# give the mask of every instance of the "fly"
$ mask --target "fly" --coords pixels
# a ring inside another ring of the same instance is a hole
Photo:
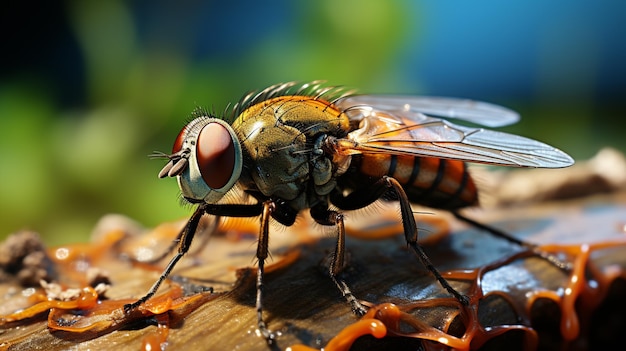
[[[151,298],[176,264],[188,250],[202,216],[260,217],[260,229],[256,256],[258,260],[256,292],[256,308],[259,333],[270,343],[275,337],[263,320],[262,294],[264,282],[264,266],[268,253],[269,222],[271,218],[286,226],[293,224],[299,212],[308,209],[316,223],[336,227],[337,244],[329,266],[329,275],[356,314],[362,315],[367,310],[355,297],[339,274],[344,265],[345,233],[343,211],[361,209],[380,199],[399,201],[405,238],[408,245],[444,288],[463,304],[468,304],[468,298],[454,289],[440,274],[417,241],[418,230],[410,203],[416,203],[451,211],[464,220],[456,210],[478,204],[478,192],[464,162],[520,167],[559,168],[573,165],[573,159],[558,149],[528,138],[487,129],[462,126],[449,121],[458,120],[494,128],[518,122],[518,114],[506,108],[486,103],[459,99],[390,95],[355,95],[341,88],[325,86],[319,82],[300,84],[292,82],[271,86],[259,92],[246,95],[220,118],[199,110],[193,113],[194,118],[177,136],[171,154],[157,154],[170,160],[159,174],[159,178],[176,177],[184,199],[198,206],[179,236],[178,249],[159,278],[145,296],[124,308],[127,312]],[[252,200],[248,203],[229,203],[222,198],[231,191],[242,191]],[[533,246],[504,234],[494,233],[524,246]]]

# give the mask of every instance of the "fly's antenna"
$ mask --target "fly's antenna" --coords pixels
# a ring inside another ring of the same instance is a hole
[[[159,151],[153,151],[152,153],[147,156],[151,159],[169,159],[170,157],[170,155],[166,153]]]

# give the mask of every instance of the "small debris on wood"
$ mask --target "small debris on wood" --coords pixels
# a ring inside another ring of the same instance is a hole
[[[11,235],[5,241],[0,244],[0,282],[16,279],[20,285],[27,287],[38,286],[41,280],[51,280],[56,277],[55,266],[53,262],[48,255],[43,242],[37,233],[30,231],[21,231]]]

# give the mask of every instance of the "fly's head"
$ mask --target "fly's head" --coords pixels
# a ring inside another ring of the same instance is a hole
[[[206,116],[202,116],[194,119],[183,128],[176,138],[171,154],[158,154],[154,156],[169,158],[169,161],[159,173],[159,178],[172,177],[177,177],[178,183],[183,196],[188,202],[197,203],[203,202],[210,203],[215,203],[223,197],[233,186],[239,178],[242,170],[242,153],[240,143],[232,127],[221,119]]]

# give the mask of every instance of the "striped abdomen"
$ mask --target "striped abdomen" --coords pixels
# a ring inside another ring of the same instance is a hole
[[[411,202],[421,204],[432,207],[451,210],[478,204],[477,190],[464,162],[460,161],[426,157],[401,156],[390,154],[365,154],[353,159],[353,165],[359,173],[375,178],[379,178],[385,175],[395,178],[401,183]]]

